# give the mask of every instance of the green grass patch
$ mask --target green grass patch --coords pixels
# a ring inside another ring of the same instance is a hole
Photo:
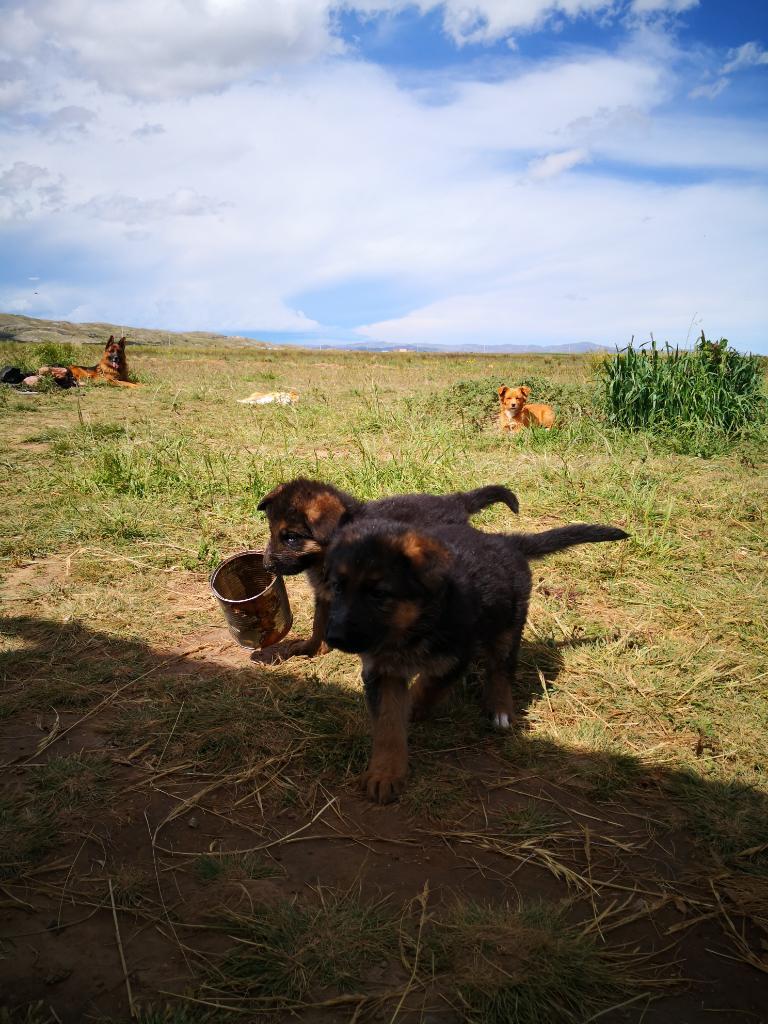
[[[283,873],[276,865],[254,854],[239,854],[234,853],[218,856],[203,854],[193,861],[193,869],[197,878],[204,883],[214,883],[232,881],[265,879],[278,876]]]
[[[208,986],[213,994],[265,999],[276,1004],[303,1000],[311,989],[347,992],[363,985],[366,971],[397,948],[397,926],[385,902],[365,902],[356,891],[341,892],[317,888],[317,899],[311,902],[285,901],[269,906],[257,906],[247,914],[229,914],[225,921],[226,932],[236,943],[217,965]]]
[[[72,823],[73,816],[102,801],[105,797],[112,770],[111,764],[103,757],[77,754],[54,757],[48,763],[29,767],[24,780],[26,787],[6,794],[0,801],[0,877],[13,878],[44,856],[54,846],[63,830]]]
[[[576,1024],[626,998],[637,989],[638,979],[597,941],[579,928],[568,924],[561,911],[541,904],[529,906],[489,905],[473,902],[458,902],[434,923],[430,942],[438,971],[450,978],[462,1020],[469,1024],[554,1024]]]

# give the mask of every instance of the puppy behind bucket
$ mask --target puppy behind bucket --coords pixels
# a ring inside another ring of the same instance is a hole
[[[292,625],[292,615],[283,579],[265,570],[262,551],[244,551],[229,557],[216,568],[210,577],[210,587],[224,614],[229,631],[241,646],[253,649],[257,649],[275,644],[286,636]]]

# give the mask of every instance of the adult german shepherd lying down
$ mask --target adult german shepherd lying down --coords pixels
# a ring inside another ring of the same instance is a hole
[[[320,586],[328,605],[327,644],[361,656],[365,691],[373,728],[373,749],[369,767],[362,780],[369,799],[382,803],[392,801],[402,791],[407,771],[407,724],[409,717],[422,717],[474,660],[479,660],[485,671],[484,703],[496,727],[508,728],[513,712],[512,684],[531,590],[529,561],[574,545],[619,540],[629,535],[613,526],[574,525],[534,534],[485,534],[465,525],[436,525],[427,532],[383,519],[363,519],[341,529],[326,552],[326,581]],[[409,692],[409,681],[419,676]]]
[[[115,341],[114,336],[110,336],[106,344],[101,360],[95,366],[89,367],[74,365],[68,368],[78,383],[102,380],[114,385],[133,388],[141,386],[128,380],[128,371],[125,353],[126,338],[122,337],[119,341]]]
[[[305,478],[297,478],[279,486],[265,496],[256,507],[267,514],[271,536],[264,554],[265,568],[281,575],[294,575],[305,571],[315,594],[313,633],[309,639],[282,643],[257,654],[256,660],[265,661],[282,660],[299,655],[310,656],[327,651],[324,640],[327,617],[327,603],[319,592],[327,547],[335,531],[344,524],[362,518],[378,518],[415,524],[466,523],[470,516],[496,503],[504,503],[516,514],[519,510],[518,498],[507,488],[500,485],[490,485],[470,491],[444,495],[416,494],[399,495],[366,503],[329,484]]]

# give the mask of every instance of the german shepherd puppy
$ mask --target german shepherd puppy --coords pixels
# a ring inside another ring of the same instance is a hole
[[[68,368],[78,382],[93,380],[103,380],[111,384],[126,387],[140,387],[140,385],[129,381],[128,376],[127,362],[125,354],[126,338],[122,337],[117,343],[112,334],[108,340],[102,357],[97,365],[90,367],[86,367],[74,365]]]
[[[256,655],[255,660],[267,661],[282,660],[299,655],[311,657],[328,649],[324,642],[328,606],[319,589],[323,573],[326,550],[334,533],[341,525],[360,518],[372,518],[419,524],[466,523],[471,516],[495,503],[503,502],[516,514],[519,510],[518,498],[507,488],[500,485],[490,485],[466,492],[458,492],[446,495],[406,494],[364,503],[353,496],[326,483],[301,477],[278,486],[261,500],[256,508],[266,512],[270,529],[270,539],[264,553],[264,565],[270,571],[283,575],[294,575],[305,571],[315,594],[313,630],[309,639],[281,643]]]
[[[496,727],[508,729],[513,711],[512,687],[531,589],[529,561],[577,544],[620,540],[629,535],[613,526],[574,525],[534,534],[485,534],[466,525],[435,525],[428,533],[403,524],[365,518],[341,529],[327,552],[324,588],[329,604],[326,640],[330,646],[361,656],[365,693],[373,728],[372,758],[362,781],[369,799],[382,803],[393,801],[403,788],[407,770],[407,720],[422,717],[474,660],[481,661],[485,671],[484,703]],[[418,673],[418,679],[408,692],[409,681]]]

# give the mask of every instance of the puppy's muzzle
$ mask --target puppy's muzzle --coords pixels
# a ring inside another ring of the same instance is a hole
[[[362,653],[368,646],[363,637],[357,634],[358,631],[351,627],[350,623],[344,615],[336,615],[332,610],[327,624],[325,638],[327,644],[331,647],[349,653]]]

